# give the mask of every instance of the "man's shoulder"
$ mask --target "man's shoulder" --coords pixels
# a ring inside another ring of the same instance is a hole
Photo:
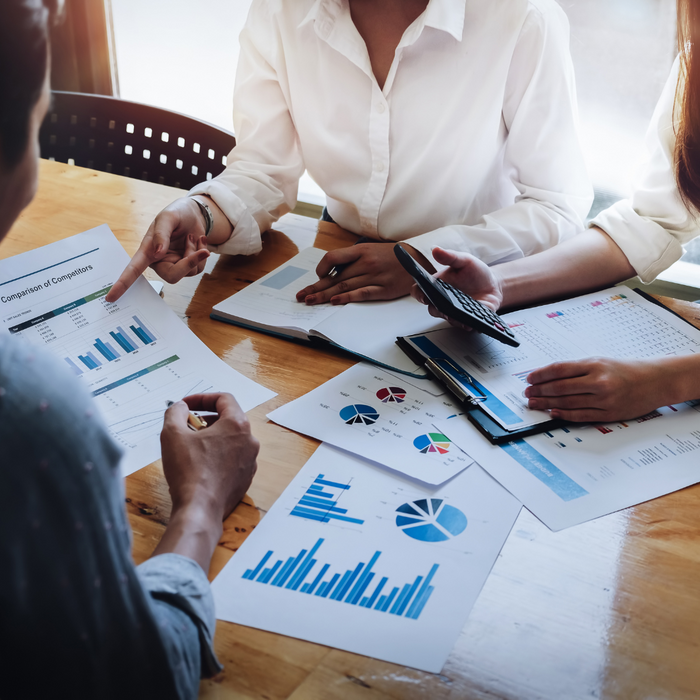
[[[30,345],[20,339],[3,335],[0,339],[0,414],[16,426],[35,424],[39,418],[42,423],[54,425],[59,423],[63,426],[74,422],[78,414],[83,415],[92,409],[92,402],[87,391],[73,374],[67,364],[44,349]],[[42,419],[50,415],[54,420],[46,421]]]

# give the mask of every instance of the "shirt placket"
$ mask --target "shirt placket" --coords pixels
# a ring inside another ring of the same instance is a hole
[[[390,112],[389,103],[375,79],[372,79],[372,88],[369,121],[369,144],[371,156],[371,172],[367,188],[360,207],[360,221],[363,234],[373,237],[378,236],[378,221],[380,208],[386,192],[390,165]]]

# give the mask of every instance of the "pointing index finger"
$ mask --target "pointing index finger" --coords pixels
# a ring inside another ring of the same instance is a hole
[[[148,267],[152,262],[148,255],[140,248],[136,253],[118,279],[114,284],[106,297],[106,301],[111,302],[117,301],[135,282]]]

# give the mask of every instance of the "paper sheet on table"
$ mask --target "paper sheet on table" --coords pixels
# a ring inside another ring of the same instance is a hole
[[[121,469],[125,477],[160,457],[159,437],[167,400],[176,401],[190,394],[223,391],[232,393],[246,412],[276,394],[236,372],[209,350],[183,323],[141,276],[118,302],[109,305],[104,298],[129,261],[129,257],[107,226],[103,226],[0,262],[0,330],[47,349],[62,358],[92,393],[112,436],[126,450]]]
[[[690,402],[660,409],[640,419],[600,425],[573,425],[499,446],[491,446],[464,417],[435,422],[438,429],[449,432],[451,438],[552,530],[560,530],[663,495],[700,482],[700,402]]]
[[[396,378],[393,374],[361,362],[307,394],[269,413],[268,418],[285,427],[319,439],[428,484],[440,484],[466,468],[473,461],[450,442],[450,438],[434,429],[434,421],[462,412],[447,394],[436,397]]]
[[[602,356],[620,359],[639,359],[700,353],[700,331],[664,308],[658,306],[627,287],[617,287],[560,302],[509,313],[502,317],[522,344],[515,349],[484,335],[464,332],[458,329],[437,330],[409,339],[423,354],[434,356],[444,352],[472,376],[481,393],[489,397],[481,407],[506,428],[515,430],[551,420],[549,412],[529,410],[523,393],[527,385],[526,377],[534,370],[557,361],[575,360],[593,356]]]
[[[520,511],[520,504],[475,464],[440,489],[430,489],[393,475],[347,453],[322,444],[212,584],[218,618],[433,672],[440,672]]]

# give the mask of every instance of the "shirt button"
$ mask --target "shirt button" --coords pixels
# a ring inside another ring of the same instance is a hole
[[[379,114],[383,114],[385,111],[385,106],[383,102],[380,102],[377,106],[377,111]]]
[[[376,167],[376,171],[380,173],[384,171],[384,166],[383,162],[379,162]]]

